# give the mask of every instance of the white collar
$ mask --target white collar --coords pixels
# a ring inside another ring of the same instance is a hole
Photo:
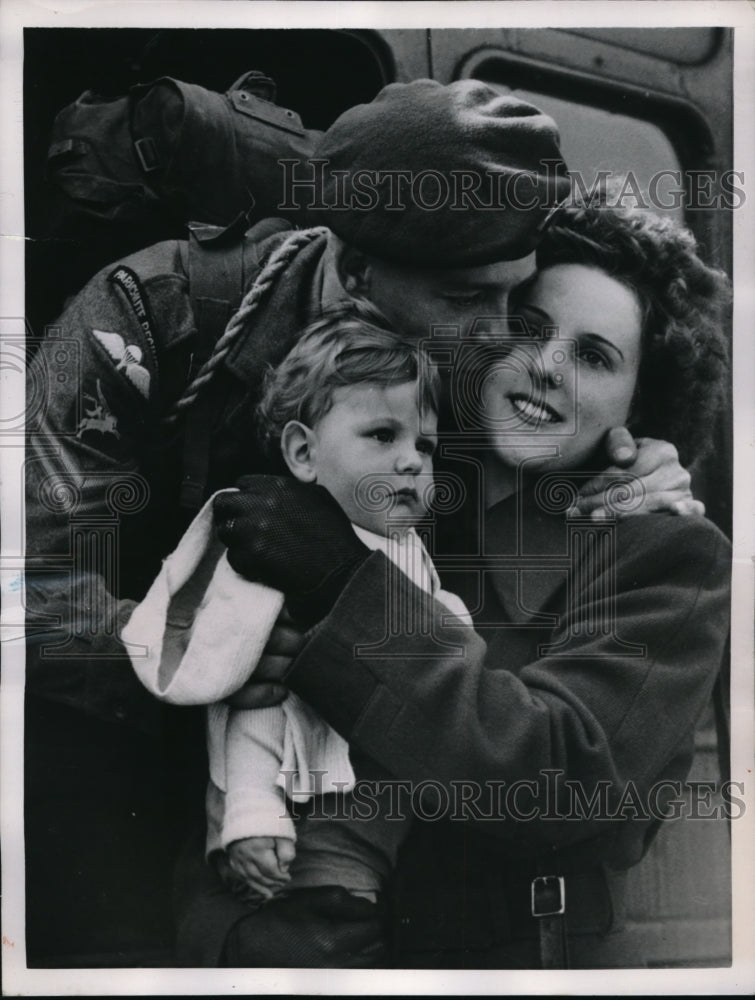
[[[371,549],[381,551],[416,585],[430,594],[435,594],[440,588],[440,581],[429,554],[415,529],[411,527],[402,532],[396,532],[390,536],[384,536],[368,530],[352,523],[352,527],[359,538]]]

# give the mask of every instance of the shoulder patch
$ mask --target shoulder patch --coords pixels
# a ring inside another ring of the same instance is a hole
[[[141,348],[137,345],[127,345],[120,334],[93,329],[92,334],[116,365],[116,371],[122,372],[126,378],[144,398],[149,398],[150,372],[140,364],[143,355]]]
[[[86,432],[96,432],[102,435],[111,434],[118,440],[120,435],[117,429],[117,419],[112,412],[102,390],[101,381],[96,379],[96,396],[84,392],[84,398],[88,401],[85,411],[85,415],[80,421],[77,429],[76,438],[82,438]]]
[[[152,353],[154,363],[157,368],[157,355],[152,320],[148,306],[146,294],[138,277],[132,269],[124,265],[119,265],[108,277],[109,281],[119,287],[123,291],[143,331]]]

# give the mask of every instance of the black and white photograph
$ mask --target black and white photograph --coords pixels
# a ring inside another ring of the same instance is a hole
[[[0,12],[4,147],[0,161],[2,612],[2,967],[6,995],[361,993],[750,993],[755,990],[753,804],[753,325],[755,313],[755,146],[751,117],[755,13],[748,3],[258,3],[251,0],[37,5],[8,0]]]

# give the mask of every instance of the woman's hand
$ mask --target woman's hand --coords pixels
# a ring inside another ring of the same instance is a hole
[[[297,656],[305,641],[304,635],[284,607],[280,613],[253,674],[246,684],[225,700],[228,705],[236,709],[253,709],[273,706],[282,702],[289,693],[284,681],[293,661]]]
[[[573,513],[598,519],[663,511],[684,515],[688,514],[705,515],[705,506],[693,497],[690,489],[691,479],[689,472],[680,465],[677,449],[668,442],[645,438],[634,440],[626,428],[614,428],[607,434],[606,449],[611,465],[581,487]],[[626,497],[619,504],[610,498],[612,476],[633,493],[629,502]]]

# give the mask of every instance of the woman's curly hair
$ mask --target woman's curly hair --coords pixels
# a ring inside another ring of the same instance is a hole
[[[729,346],[722,328],[725,310],[730,301],[730,284],[725,274],[706,265],[699,257],[693,235],[670,219],[635,209],[610,206],[604,197],[599,203],[567,205],[558,210],[537,249],[538,270],[558,264],[576,263],[597,267],[635,291],[642,309],[643,321],[640,370],[630,426],[635,435],[667,439],[676,445],[683,463],[688,463],[710,449],[715,418],[727,396]]]

